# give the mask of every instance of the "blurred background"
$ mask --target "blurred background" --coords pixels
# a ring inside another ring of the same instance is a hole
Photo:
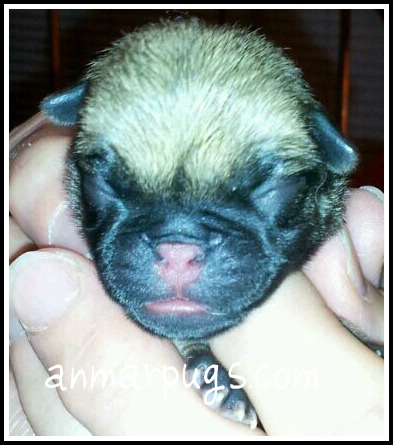
[[[149,10],[145,9],[111,10],[88,10],[10,9],[10,125],[12,129],[37,112],[39,103],[45,95],[71,84],[81,76],[85,66],[97,52],[107,47],[110,42],[144,24],[165,17],[175,17],[180,14],[197,16],[211,23],[235,23],[257,29],[271,40],[286,49],[287,54],[300,66],[316,97],[330,113],[337,124],[360,151],[361,162],[352,182],[353,186],[374,185],[383,189],[384,62],[383,58],[384,28],[383,10],[270,10],[238,10],[234,9],[184,10]]]

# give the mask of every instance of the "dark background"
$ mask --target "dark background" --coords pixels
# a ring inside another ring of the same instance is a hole
[[[383,63],[383,10],[217,10],[193,10],[188,13],[214,23],[236,23],[258,29],[270,39],[287,50],[287,54],[303,69],[305,77],[310,84],[317,99],[321,101],[339,125],[344,122],[343,129],[360,150],[361,162],[352,185],[373,185],[383,188],[383,105],[384,100],[383,79],[384,74]],[[21,10],[10,10],[10,127],[15,127],[37,111],[40,100],[53,90],[72,84],[83,72],[85,66],[97,52],[107,47],[109,43],[134,28],[169,15],[166,10]],[[348,98],[348,112],[345,112],[345,102]],[[348,95],[342,93],[348,86]]]

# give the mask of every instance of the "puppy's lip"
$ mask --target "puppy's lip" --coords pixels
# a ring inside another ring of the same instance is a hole
[[[145,308],[151,312],[161,313],[166,314],[189,314],[206,313],[206,307],[193,301],[184,299],[168,299],[170,300],[156,301],[145,304]]]

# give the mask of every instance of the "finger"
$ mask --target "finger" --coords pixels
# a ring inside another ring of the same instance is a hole
[[[221,418],[206,408],[192,391],[186,389],[179,379],[175,383],[175,370],[180,379],[183,364],[172,345],[167,341],[157,339],[142,330],[125,317],[121,308],[105,296],[98,282],[92,265],[81,257],[64,251],[57,251],[52,249],[24,255],[13,264],[11,301],[19,318],[29,333],[32,346],[46,369],[60,364],[64,377],[61,381],[67,389],[58,392],[66,408],[95,435],[195,435],[212,434],[258,435],[257,431],[252,432],[246,428]],[[94,381],[94,371],[109,376],[106,382],[104,378]],[[86,383],[81,376],[72,383],[72,372],[78,373],[86,375]],[[52,373],[61,373],[57,367]],[[171,373],[167,372],[170,365]]]
[[[383,267],[384,255],[384,218],[383,193],[379,190],[373,187],[364,187],[364,188],[352,190],[348,203],[346,215],[347,226],[351,236],[363,274],[367,280],[371,282],[376,288],[380,287],[381,272]]]
[[[351,195],[348,205],[347,219],[348,225],[335,236],[324,244],[310,262],[302,269],[316,287],[334,313],[361,338],[372,343],[383,344],[384,334],[384,317],[383,298],[376,288],[364,277],[363,272],[367,273],[370,279],[374,273],[376,267],[381,267],[381,260],[383,256],[383,229],[380,209],[381,205],[376,198],[366,192],[354,191]],[[361,234],[358,230],[358,226],[370,235],[361,237],[364,241],[362,245],[358,239]],[[366,256],[364,249],[368,249],[374,260],[363,260]],[[373,248],[365,240],[374,239]]]
[[[382,434],[382,419],[377,422],[368,418],[370,410],[380,406],[383,400],[383,361],[348,332],[325,305],[309,281],[301,274],[293,274],[285,280],[272,297],[263,305],[252,313],[243,324],[212,341],[212,349],[229,369],[235,362],[240,364],[235,373],[246,378],[248,393],[260,417],[268,435],[314,435],[357,434],[355,425],[360,421],[368,427],[368,434]]]
[[[33,429],[30,423],[27,418],[20,401],[14,377],[12,372],[10,369],[9,378],[9,436],[34,436],[35,434]]]
[[[36,250],[36,245],[25,235],[12,217],[9,217],[9,258],[11,262],[23,253],[32,250]]]
[[[49,376],[34,352],[31,346],[26,338],[20,338],[11,344],[10,351],[10,359],[16,382],[18,392],[23,408],[23,413],[26,413],[30,424],[36,435],[41,436],[46,436],[50,435],[59,436],[86,436],[91,435],[86,428],[77,421],[64,407],[55,389],[46,388],[43,383]],[[22,425],[26,428],[26,421]]]
[[[12,374],[15,378],[14,384],[16,393],[12,396],[11,400],[18,400],[20,407],[20,411],[10,410],[13,414],[10,420],[10,435],[12,430],[18,431],[23,427],[30,436],[31,429],[34,435],[55,435],[84,436],[90,434],[65,408],[55,390],[47,388],[43,383],[49,375],[34,352],[27,338],[26,333],[19,321],[12,306],[10,306],[10,362]],[[11,385],[10,390],[10,397],[13,393]]]
[[[65,160],[66,153],[72,139],[72,131],[58,130],[51,126],[45,126],[28,138],[28,147],[19,153],[16,159],[12,161],[10,172],[10,211],[13,217],[24,233],[39,246],[62,246],[74,250],[83,254],[87,254],[87,248],[74,223],[68,199],[65,193],[63,183]]]
[[[22,145],[25,139],[26,139],[34,133],[40,128],[47,124],[47,120],[41,113],[37,113],[37,114],[33,116],[27,121],[12,130],[9,137],[10,153],[11,160],[17,155],[18,149],[22,149]]]

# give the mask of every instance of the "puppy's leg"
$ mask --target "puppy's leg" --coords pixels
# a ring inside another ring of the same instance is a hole
[[[231,385],[239,386],[235,380],[230,378],[226,370],[213,355],[207,342],[201,341],[182,341],[174,340],[173,342],[185,361],[187,368],[187,377],[189,381],[193,381],[193,385],[199,393],[208,407],[219,412],[222,416],[249,426],[253,429],[258,425],[258,417],[251,403],[244,390],[240,388],[232,388]]]

